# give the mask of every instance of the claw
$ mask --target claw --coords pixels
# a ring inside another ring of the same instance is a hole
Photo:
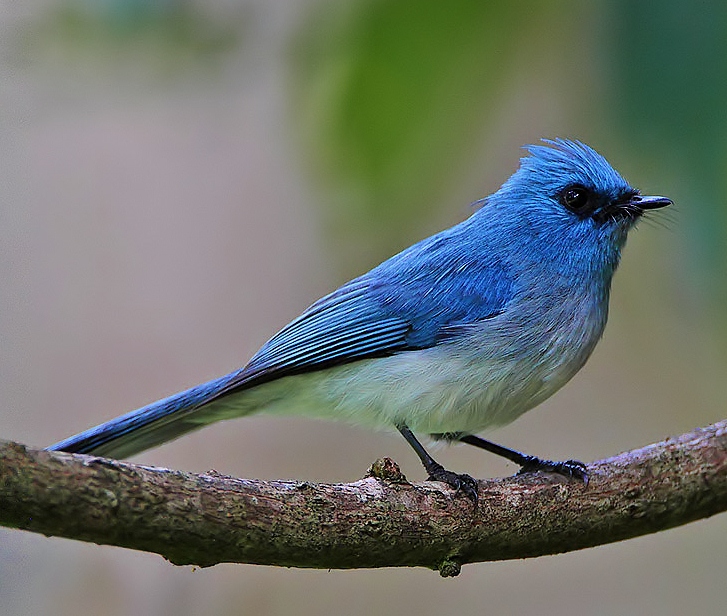
[[[586,465],[578,460],[556,461],[546,460],[531,456],[516,474],[521,474],[540,471],[557,473],[568,478],[573,478],[579,480],[587,485],[589,479]]]
[[[477,507],[478,501],[478,485],[476,480],[468,474],[460,474],[447,470],[440,465],[429,469],[428,480],[444,482],[458,492],[461,492],[472,501],[475,507]]]

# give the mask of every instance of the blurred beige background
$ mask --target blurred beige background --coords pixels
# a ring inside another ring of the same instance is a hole
[[[138,406],[238,368],[274,332],[322,294],[413,241],[469,215],[469,203],[495,190],[517,166],[521,146],[543,137],[570,136],[589,142],[645,193],[666,193],[678,202],[673,212],[633,232],[614,286],[609,328],[589,364],[564,390],[514,424],[491,435],[498,442],[546,457],[595,460],[724,418],[727,395],[725,317],[718,300],[725,281],[699,264],[701,201],[690,198],[689,171],[662,132],[630,141],[628,121],[616,117],[605,94],[616,70],[601,43],[614,16],[602,3],[580,10],[572,3],[536,4],[542,12],[531,32],[574,35],[551,48],[508,47],[508,66],[473,95],[469,116],[461,140],[431,151],[425,163],[403,154],[386,181],[331,164],[338,152],[330,92],[341,85],[346,62],[360,61],[343,42],[337,57],[335,39],[347,30],[337,21],[320,20],[326,3],[290,0],[195,3],[154,2],[152,13],[138,2],[54,3],[39,0],[0,7],[0,397],[0,436],[40,447]],[[157,556],[0,529],[0,614],[383,614],[652,614],[721,613],[727,601],[726,515],[656,535],[557,557],[466,566],[458,578],[445,580],[427,570],[313,571],[226,565],[204,570],[174,567]],[[347,481],[361,477],[370,463],[384,454],[396,458],[410,478],[423,479],[419,462],[399,436],[313,421],[255,417],[212,427],[133,459],[138,462],[195,471],[212,469],[244,477]],[[514,467],[472,448],[452,447],[438,453],[446,466],[482,477],[515,472]],[[399,196],[423,188],[415,173],[432,176],[436,187],[398,211]],[[315,47],[324,47],[325,70],[318,69]],[[509,27],[520,31],[520,15],[512,15]],[[721,213],[725,203],[704,199]],[[371,39],[361,49],[378,49]]]

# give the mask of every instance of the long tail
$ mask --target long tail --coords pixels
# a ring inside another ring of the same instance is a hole
[[[117,458],[127,457],[174,439],[219,419],[219,415],[212,412],[213,403],[238,374],[234,373],[179,393],[118,417],[100,425],[51,445],[47,450],[100,455]]]

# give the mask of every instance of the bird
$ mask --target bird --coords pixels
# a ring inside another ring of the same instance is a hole
[[[496,192],[478,202],[472,214],[459,224],[421,240],[318,300],[266,342],[242,369],[160,400],[49,446],[47,450],[125,458],[216,422],[258,413],[310,416],[399,431],[418,456],[430,481],[441,481],[477,501],[477,483],[469,474],[452,472],[436,462],[415,434],[473,445],[509,459],[526,471],[551,471],[588,482],[586,466],[576,460],[556,462],[521,453],[480,437],[481,431],[508,424],[555,393],[581,369],[601,337],[607,321],[611,283],[629,232],[646,212],[673,204],[668,197],[640,195],[599,153],[581,141],[559,138],[528,146],[517,169]]]

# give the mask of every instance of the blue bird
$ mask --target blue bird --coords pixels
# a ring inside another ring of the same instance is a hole
[[[477,501],[476,482],[469,475],[447,471],[431,457],[413,433],[468,443],[508,458],[527,470],[549,470],[587,480],[584,465],[577,461],[553,462],[520,453],[475,436],[479,431],[509,423],[556,392],[584,365],[602,334],[607,320],[610,287],[628,232],[646,211],[672,204],[666,197],[641,196],[595,150],[577,141],[559,139],[528,147],[518,170],[465,221],[417,243],[321,299],[272,337],[243,368],[217,379],[153,403],[53,445],[47,449],[121,457],[133,455],[214,422],[256,413],[303,415],[348,421],[377,428],[397,428],[418,455],[430,480],[443,481]]]

